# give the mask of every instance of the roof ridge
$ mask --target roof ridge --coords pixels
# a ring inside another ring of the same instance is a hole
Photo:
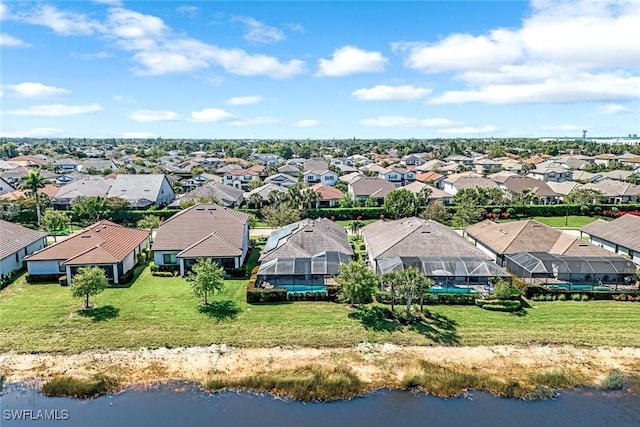
[[[115,257],[110,252],[103,248],[102,248],[100,244],[97,245],[89,248],[65,260],[64,263],[65,264],[72,260],[77,258],[90,252],[97,249],[109,255],[113,258],[115,259]]]
[[[220,241],[230,248],[235,250],[240,249],[234,245],[222,236],[216,231],[214,231],[177,253],[177,256],[190,250],[198,246],[205,241],[212,237],[216,237]]]

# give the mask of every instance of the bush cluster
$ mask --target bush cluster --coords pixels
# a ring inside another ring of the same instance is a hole
[[[274,288],[270,289],[252,288],[254,289],[248,289],[246,295],[247,303],[281,302],[287,300],[287,289]]]
[[[37,275],[27,274],[24,279],[29,283],[58,283],[58,279],[60,276],[59,272],[56,274],[41,274]]]
[[[522,304],[520,300],[512,300],[490,299],[476,299],[476,305],[486,310],[494,311],[513,312],[520,310],[522,308]]]

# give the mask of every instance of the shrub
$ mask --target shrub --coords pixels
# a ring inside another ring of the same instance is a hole
[[[134,269],[131,269],[130,271],[119,277],[119,281],[118,279],[119,284],[125,284],[129,283],[133,280],[134,276]]]
[[[42,388],[42,393],[47,396],[54,397],[65,397],[88,398],[95,397],[115,390],[118,384],[117,380],[103,375],[96,375],[89,379],[81,379],[68,376],[58,376],[45,383]]]
[[[522,306],[521,301],[517,300],[482,299],[476,299],[476,305],[486,310],[495,311],[513,312],[520,310]]]
[[[519,297],[520,293],[518,289],[510,282],[500,279],[494,284],[493,290],[492,297],[498,299],[506,300],[507,299],[514,299]]]
[[[571,299],[574,301],[580,301],[581,299],[581,295],[578,293],[573,293],[575,294],[571,294]]]
[[[59,285],[63,286],[67,286],[68,285],[67,280],[67,276],[65,275],[58,277],[58,281]]]
[[[581,301],[587,301],[591,298],[588,297],[590,296],[586,294],[582,294],[581,297]]]
[[[621,371],[615,369],[610,371],[600,384],[599,387],[602,390],[610,391],[623,389],[627,385],[627,380],[625,376]]]
[[[152,262],[150,265],[150,270],[152,273],[160,271],[159,270],[159,266]]]
[[[554,301],[556,298],[556,296],[552,294],[548,294],[544,296],[544,300],[547,301]]]
[[[566,294],[562,293],[558,295],[557,300],[560,301],[565,301],[566,299]]]
[[[29,283],[58,283],[59,273],[55,274],[45,274],[37,275],[27,274],[25,278],[28,284]]]
[[[247,303],[277,302],[286,301],[287,299],[287,290],[278,288],[266,289],[255,288],[253,289],[248,289],[246,295]]]
[[[174,273],[169,271],[154,271],[156,272],[152,272],[152,276],[159,277],[174,277]]]

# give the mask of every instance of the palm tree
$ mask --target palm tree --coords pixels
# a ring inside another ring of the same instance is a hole
[[[37,223],[39,227],[41,220],[40,199],[38,190],[42,188],[47,184],[45,179],[38,170],[29,170],[27,174],[23,179],[22,187],[30,192],[35,199],[36,205]]]
[[[317,205],[320,199],[320,196],[315,190],[311,189],[307,189],[302,192],[302,200],[305,206],[310,209],[317,208]]]
[[[248,197],[247,202],[249,206],[253,205],[254,208],[258,209],[262,206],[263,200],[262,196],[257,193],[253,193]]]

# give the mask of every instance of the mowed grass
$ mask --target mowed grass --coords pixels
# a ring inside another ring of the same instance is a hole
[[[598,217],[584,216],[579,216],[571,215],[567,217],[566,216],[544,217],[534,217],[533,219],[552,227],[567,228],[579,228],[588,224],[596,220]]]
[[[223,293],[214,297],[212,307],[203,311],[183,279],[155,277],[146,269],[130,288],[109,289],[90,300],[98,306],[93,312],[83,315],[80,310],[83,302],[71,297],[69,288],[53,284],[27,284],[22,277],[0,293],[0,317],[2,324],[0,351],[74,353],[91,349],[194,346],[220,343],[248,347],[288,346],[339,347],[351,346],[361,342],[387,342],[403,345],[433,345],[555,344],[640,346],[640,305],[635,303],[606,301],[580,302],[537,302],[522,315],[486,311],[473,306],[428,306],[433,315],[429,322],[414,326],[402,326],[352,315],[355,310],[345,305],[327,302],[299,302],[263,305],[245,304],[245,280],[229,280]]]

